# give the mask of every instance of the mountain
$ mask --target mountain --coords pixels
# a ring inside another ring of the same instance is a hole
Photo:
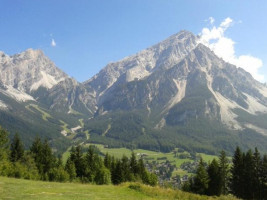
[[[63,80],[68,77],[65,73],[56,67],[55,67],[54,63],[49,60],[40,50],[35,50],[29,49],[24,52],[11,56],[7,55],[0,51],[0,67],[1,73],[0,78],[3,84],[11,86],[24,92],[30,93],[36,90],[41,87],[50,89],[59,82]]]
[[[96,94],[97,98],[101,97],[108,89],[115,85],[136,80],[142,79],[148,76],[152,73],[158,70],[163,69],[167,69],[173,66],[173,64],[177,63],[184,57],[196,46],[197,40],[196,36],[186,31],[181,31],[180,33],[174,35],[160,43],[155,45],[132,56],[124,58],[124,59],[118,62],[108,64],[105,68],[104,68],[96,75],[84,83],[85,85],[89,85],[96,90]]]
[[[167,150],[177,145],[186,148],[190,146],[197,150],[215,152],[217,147],[229,150],[237,145],[247,148],[257,146],[266,147],[267,128],[263,121],[267,121],[267,87],[253,79],[251,75],[242,69],[228,63],[218,57],[207,47],[198,42],[198,37],[187,31],[182,31],[160,43],[133,56],[124,59],[118,62],[109,64],[95,76],[83,84],[89,85],[96,90],[97,104],[98,108],[95,119],[87,121],[87,128],[91,130],[91,136],[95,132],[96,136],[91,138],[97,142],[100,142],[109,138],[115,146],[120,145],[119,141],[142,148],[153,148],[157,150]],[[99,126],[101,119],[104,126]],[[105,135],[105,139],[98,136]]]
[[[89,87],[85,88],[82,84],[71,78],[56,66],[41,50],[35,50],[29,49],[24,52],[11,56],[7,55],[2,52],[0,54],[0,68],[1,72],[0,77],[0,124],[12,133],[19,132],[23,135],[24,141],[27,147],[37,135],[44,138],[48,138],[56,149],[67,147],[70,143],[73,134],[78,132],[70,130],[81,125],[79,120],[93,115],[95,98],[91,95]]]
[[[177,146],[190,151],[198,151],[214,153],[221,149],[231,151],[238,145],[246,149],[257,146],[262,152],[267,152],[267,87],[255,80],[249,73],[226,62],[217,56],[210,49],[199,42],[199,37],[187,31],[182,31],[161,42],[134,55],[107,65],[97,74],[87,81],[80,83],[63,72],[39,50],[28,50],[12,57],[0,52],[0,115],[0,125],[13,130],[17,128],[25,132],[30,127],[36,127],[31,131],[44,131],[43,137],[49,136],[51,141],[55,142],[55,148],[66,141],[67,145],[72,141],[104,143],[112,147],[125,146],[131,148],[141,148],[164,151],[169,151]],[[44,126],[50,127],[49,133]],[[22,116],[27,115],[29,120]],[[18,125],[17,121],[24,122]],[[7,123],[10,118],[12,123]],[[29,137],[34,137],[32,132]]]

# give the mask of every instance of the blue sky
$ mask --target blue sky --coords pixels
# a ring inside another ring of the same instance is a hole
[[[225,50],[234,48],[233,58],[235,63],[251,63],[250,68],[259,81],[267,81],[267,0],[261,0],[254,1],[244,0],[119,0],[0,0],[0,50],[10,55],[23,51],[29,48],[42,49],[48,57],[55,62],[58,67],[79,81],[84,81],[90,78],[108,63],[130,55],[159,42],[183,29],[188,30],[196,34],[203,33],[203,28],[209,31],[209,45],[222,51],[219,45],[211,43],[212,34],[219,30],[222,24],[227,19],[231,19],[221,35],[215,39],[220,40],[222,45],[227,40],[229,45]],[[246,60],[249,56],[256,59]],[[252,69],[255,62],[256,67]],[[243,55],[247,57],[239,57]]]

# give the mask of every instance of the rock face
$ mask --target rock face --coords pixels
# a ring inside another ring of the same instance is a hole
[[[174,35],[160,43],[153,46],[140,52],[135,55],[125,58],[121,61],[109,64],[96,75],[92,78],[84,83],[85,85],[89,85],[95,89],[97,97],[101,96],[110,88],[114,85],[116,85],[128,82],[135,80],[140,80],[148,76],[152,73],[158,70],[163,69],[167,69],[171,67],[178,62],[187,55],[190,51],[196,47],[197,41],[197,37],[191,33],[186,31],[182,31],[179,33]]]
[[[91,116],[93,115],[96,109],[95,107],[96,103],[94,93],[93,95],[93,90],[88,87],[86,87],[80,83],[73,79],[69,78],[65,78],[64,80],[60,82],[49,90],[42,90],[35,93],[35,95],[39,101],[49,106],[49,109],[54,110],[60,112],[64,112],[67,114],[72,114],[77,112]]]
[[[72,78],[71,78],[61,70],[55,66],[55,64],[47,57],[44,54],[41,50],[35,50],[29,49],[24,52],[11,56],[7,55],[0,51],[0,79],[5,88],[1,91],[19,101],[23,101],[36,100],[46,105],[52,110],[69,113],[74,111],[76,109],[81,110],[85,113],[93,113],[95,102],[94,97],[88,93],[84,86]],[[89,88],[88,91],[92,91]]]
[[[45,87],[45,88],[49,89],[61,81],[68,77],[65,73],[56,67],[53,62],[52,62],[44,55],[42,51],[29,49],[24,52],[11,56],[9,56],[1,52],[0,55],[0,68],[1,72],[0,77],[1,81],[5,84],[13,87],[21,91],[29,93],[36,90],[41,87]]]

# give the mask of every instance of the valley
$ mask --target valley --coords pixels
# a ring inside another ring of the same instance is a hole
[[[135,153],[138,159],[141,158],[144,160],[146,167],[149,171],[157,174],[160,178],[160,183],[162,187],[165,184],[169,184],[175,187],[180,188],[182,183],[181,181],[187,180],[191,175],[195,174],[199,159],[203,158],[204,162],[209,163],[214,159],[218,159],[218,156],[214,155],[210,155],[202,153],[197,153],[191,154],[181,149],[177,148],[170,152],[166,153],[141,149],[136,149],[132,150],[125,148],[108,148],[107,145],[97,144],[87,143],[89,144],[81,144],[81,147],[84,149],[88,148],[91,145],[95,146],[99,151],[100,155],[104,157],[107,153],[112,156],[119,159],[125,156],[130,157],[133,151]],[[65,163],[70,155],[70,147],[62,156],[63,163]],[[162,167],[168,171],[168,176],[165,171],[164,174],[160,175],[159,172]],[[229,157],[230,161],[232,159]]]

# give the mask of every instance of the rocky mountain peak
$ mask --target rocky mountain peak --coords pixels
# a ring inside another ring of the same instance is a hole
[[[15,54],[13,57],[24,59],[37,59],[39,57],[45,56],[42,50],[36,49],[36,50],[29,48],[31,49],[28,49],[25,51],[18,54]]]
[[[21,53],[11,56],[5,55],[7,54],[2,53],[0,57],[0,72],[1,70],[0,78],[5,85],[11,86],[21,91],[29,93],[36,90],[40,87],[51,88],[59,82],[63,80],[68,77],[64,72],[57,68],[53,62],[47,57],[44,54],[41,50],[29,49]]]
[[[183,44],[187,46],[191,46],[191,45],[195,46],[197,42],[197,36],[196,36],[192,33],[188,31],[184,30],[183,30],[179,32],[175,34],[174,34],[161,42],[153,46],[152,47],[152,48],[156,48],[160,46],[166,46],[164,47],[171,46],[179,45]]]
[[[92,78],[84,83],[91,86],[96,89],[97,96],[101,96],[105,91],[114,85],[129,82],[135,80],[139,80],[143,79],[148,76],[155,71],[163,69],[167,69],[178,63],[190,52],[197,46],[197,36],[187,31],[182,31],[176,34],[175,34],[163,41],[132,56],[127,57],[117,62],[111,63],[104,68],[96,75]]]

